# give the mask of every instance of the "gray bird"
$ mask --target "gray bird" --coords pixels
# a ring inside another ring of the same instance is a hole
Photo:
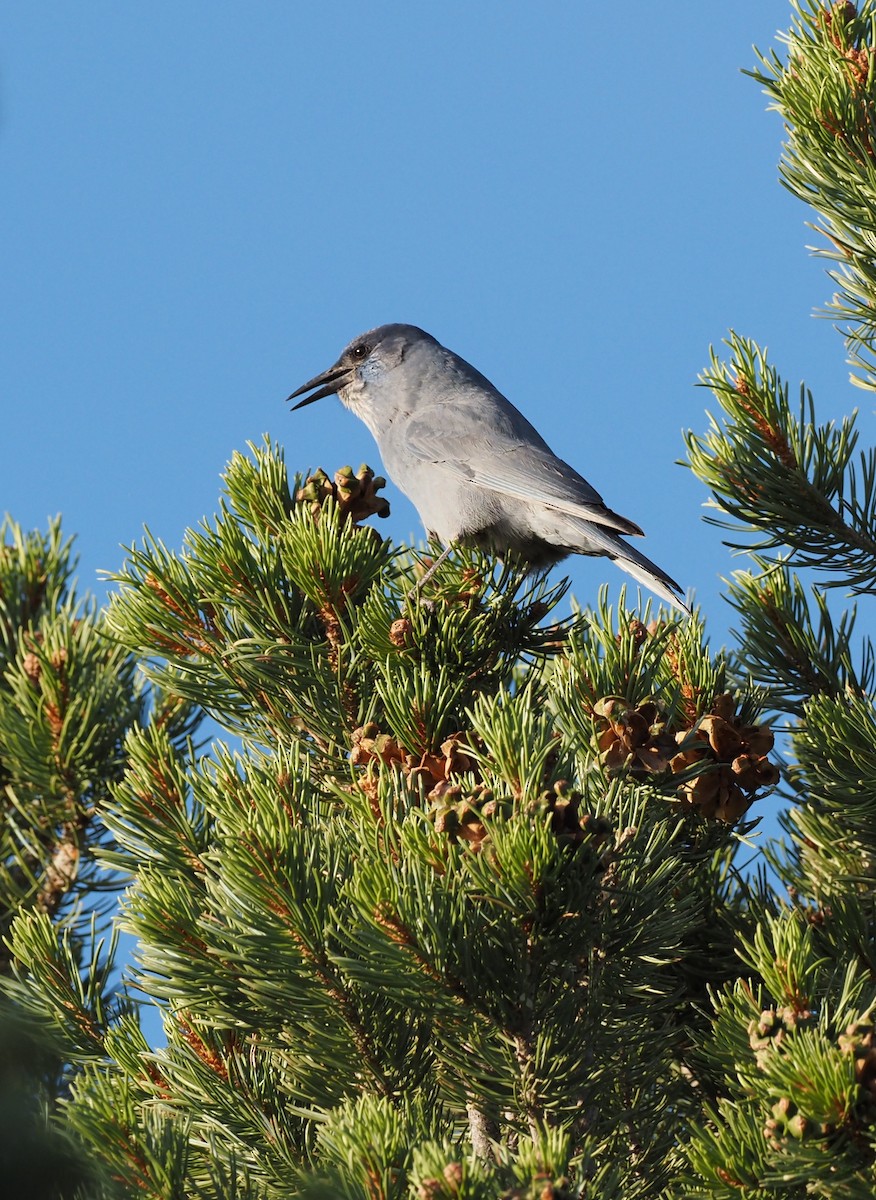
[[[454,542],[474,545],[500,557],[512,550],[537,568],[549,566],[572,553],[607,556],[667,603],[688,610],[677,582],[618,535],[642,535],[640,527],[609,509],[595,489],[574,469],[555,455],[529,421],[476,369],[419,327],[389,323],[363,334],[349,344],[334,365],[293,392],[289,400],[309,392],[296,409],[333,394],[368,426],[378,446],[387,473],[414,504],[426,529],[447,547],[435,566],[445,558]]]

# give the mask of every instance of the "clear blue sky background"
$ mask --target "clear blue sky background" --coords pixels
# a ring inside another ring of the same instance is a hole
[[[729,618],[717,578],[734,566],[716,531],[701,522],[702,487],[679,465],[683,428],[704,429],[708,394],[693,386],[710,348],[732,326],[765,342],[790,380],[809,379],[822,405],[841,411],[861,395],[848,388],[841,341],[811,310],[830,295],[822,267],[806,256],[806,210],[776,183],[781,127],[756,84],[739,73],[790,19],[786,0],[736,0],[731,4],[543,4],[458,0],[442,3],[157,2],[146,5],[11,2],[0,13],[0,186],[4,470],[0,506],[28,527],[62,511],[67,532],[78,534],[82,584],[94,587],[98,568],[115,569],[144,524],[176,547],[186,526],[215,511],[219,474],[233,450],[267,432],[286,446],[290,467],[379,464],[369,433],[333,399],[291,416],[283,400],[294,387],[328,365],[356,333],[387,320],[418,323],[481,368],[603,493],[608,503],[646,527],[645,549],[703,602],[719,639]],[[574,592],[585,603],[622,574],[602,560],[573,562]],[[423,536],[414,510],[390,487],[393,516],[379,527],[400,539]]]
[[[830,296],[830,282],[806,252],[808,212],[776,182],[782,127],[756,84],[740,74],[790,21],[786,0],[735,0],[731,3],[522,3],[518,0],[446,0],[442,4],[209,0],[56,3],[11,0],[0,11],[0,271],[3,476],[0,506],[29,528],[58,512],[79,540],[81,584],[101,590],[97,569],[115,569],[144,524],[175,548],[185,529],[216,509],[220,472],[232,452],[267,432],[284,445],[291,468],[379,462],[368,431],[332,399],[291,416],[283,400],[294,387],[330,364],[353,335],[388,320],[418,323],[480,368],[602,492],[608,504],[646,527],[645,551],[696,593],[719,644],[732,620],[718,582],[735,564],[701,514],[705,489],[678,465],[684,428],[703,429],[710,396],[693,385],[709,354],[731,326],[763,343],[794,386],[805,376],[824,416],[844,412],[862,397],[848,385],[841,339],[810,312]],[[600,583],[624,578],[602,559],[573,563],[574,594],[590,603]],[[379,528],[400,539],[423,536],[414,510],[390,486],[393,513]]]

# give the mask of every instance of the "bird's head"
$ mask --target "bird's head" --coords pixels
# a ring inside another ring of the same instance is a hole
[[[368,416],[390,403],[394,389],[388,387],[393,373],[418,347],[439,345],[433,337],[416,326],[401,324],[387,324],[364,333],[350,343],[332,366],[297,389],[289,396],[289,400],[304,396],[293,408],[298,409],[329,395],[337,394],[343,403],[369,423]]]

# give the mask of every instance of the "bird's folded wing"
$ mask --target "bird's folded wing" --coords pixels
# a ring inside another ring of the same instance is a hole
[[[419,460],[440,466],[454,476],[475,486],[526,502],[540,503],[579,519],[589,521],[627,535],[641,535],[641,528],[607,508],[598,492],[568,464],[556,457],[536,433],[540,446],[521,441],[510,431],[492,428],[487,433],[477,420],[467,423],[469,432],[463,437],[451,440],[441,425],[441,412],[431,406],[408,420],[405,432],[406,449]]]

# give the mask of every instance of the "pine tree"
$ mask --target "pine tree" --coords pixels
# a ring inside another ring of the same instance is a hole
[[[728,592],[741,620],[734,668],[763,686],[770,709],[786,717],[790,731],[786,843],[771,848],[772,865],[788,899],[778,891],[753,936],[740,944],[746,972],[717,995],[713,1030],[702,1048],[723,1079],[687,1149],[692,1169],[688,1196],[872,1197],[876,1192],[876,1049],[873,1024],[876,1001],[876,721],[872,641],[854,635],[856,605],[833,618],[826,589],[844,588],[868,600],[876,591],[876,458],[873,450],[858,451],[857,415],[819,425],[811,392],[801,386],[799,404],[792,404],[788,386],[755,342],[733,334],[703,376],[722,409],[706,435],[688,437],[690,464],[711,490],[720,524],[733,531],[731,543],[749,549],[751,568],[736,573]],[[787,137],[780,171],[787,188],[813,207],[836,292],[827,310],[845,338],[858,387],[875,390],[876,242],[876,4],[794,4],[795,19],[782,55],[764,56],[756,76],[784,121]]]
[[[198,704],[239,740],[236,751],[217,744],[205,757],[173,740],[160,723],[131,729],[125,746],[127,769],[103,815],[112,840],[101,861],[134,880],[124,900],[124,920],[139,940],[137,984],[164,1009],[167,1047],[150,1051],[130,1010],[107,1023],[84,994],[71,1012],[67,970],[41,916],[20,916],[11,942],[36,1004],[64,1017],[68,1058],[78,1064],[66,1119],[131,1194],[250,1195],[539,1195],[552,1186],[557,1194],[656,1195],[678,1165],[677,1128],[700,1110],[695,1030],[705,1034],[706,982],[734,976],[732,943],[747,893],[731,865],[740,821],[757,794],[775,782],[770,732],[757,721],[755,696],[731,696],[724,659],[708,652],[700,623],[609,608],[548,622],[566,587],[528,578],[524,568],[460,550],[421,595],[415,588],[422,557],[393,548],[357,519],[386,508],[368,469],[288,484],[282,454],[270,444],[233,458],[219,517],[188,536],[181,555],[150,540],[132,552],[105,620],[113,639],[139,656],[159,693]]]
[[[872,647],[854,634],[855,608],[833,619],[823,586],[874,590],[876,463],[856,450],[855,420],[819,427],[809,393],[792,409],[787,387],[755,343],[734,335],[703,376],[721,408],[707,434],[688,436],[689,461],[751,560],[728,586],[741,626],[732,653],[711,649],[701,619],[609,602],[558,617],[565,586],[461,549],[418,591],[428,555],[392,546],[364,521],[387,510],[368,468],[289,481],[282,452],[269,442],[231,460],[219,513],[173,552],[151,538],[131,550],[95,642],[120,679],[134,658],[142,664],[155,714],[127,720],[123,749],[91,772],[104,829],[95,852],[110,880],[127,879],[121,921],[137,938],[136,961],[110,1000],[110,962],[81,926],[70,932],[25,889],[10,933],[13,1001],[50,1033],[65,1070],[64,1124],[103,1166],[101,1195],[169,1197],[493,1197],[872,1196],[874,1192],[876,747]],[[872,129],[876,3],[797,5],[785,55],[765,58],[757,75],[787,124],[784,180],[818,211],[839,291],[835,304],[862,385],[873,389]],[[769,871],[750,869],[759,802],[780,780],[772,727],[789,729],[782,750],[786,840],[768,847]],[[138,1021],[134,987],[161,1008],[167,1045],[149,1046]],[[207,711],[228,736],[205,751],[184,735],[191,711]],[[10,682],[32,652],[46,672],[54,654],[29,633],[17,641]],[[40,781],[43,759],[32,759],[20,778]],[[51,696],[38,711],[52,730]],[[817,588],[793,572],[814,571]]]
[[[9,936],[15,917],[30,913],[35,955],[26,993],[30,1021],[16,1004],[0,1004],[0,1161],[5,1188],[28,1197],[70,1195],[90,1178],[89,1166],[50,1118],[69,1089],[73,1063],[67,1058],[68,1040],[52,1036],[56,1021],[77,1023],[86,1008],[104,1023],[119,1008],[109,971],[115,934],[110,935],[110,954],[101,959],[102,933],[122,880],[99,866],[95,853],[108,845],[108,833],[98,814],[125,771],[124,739],[131,727],[147,723],[146,696],[132,656],[102,635],[94,602],[78,600],[71,578],[75,567],[71,542],[63,539],[59,521],[51,522],[48,534],[27,533],[8,518],[0,527],[0,794],[3,816],[0,831],[0,971],[9,998],[22,999],[21,959],[13,972]],[[154,716],[187,735],[195,726],[189,706],[173,701],[154,708]],[[44,974],[53,978],[55,1008],[42,1006],[31,986]]]

